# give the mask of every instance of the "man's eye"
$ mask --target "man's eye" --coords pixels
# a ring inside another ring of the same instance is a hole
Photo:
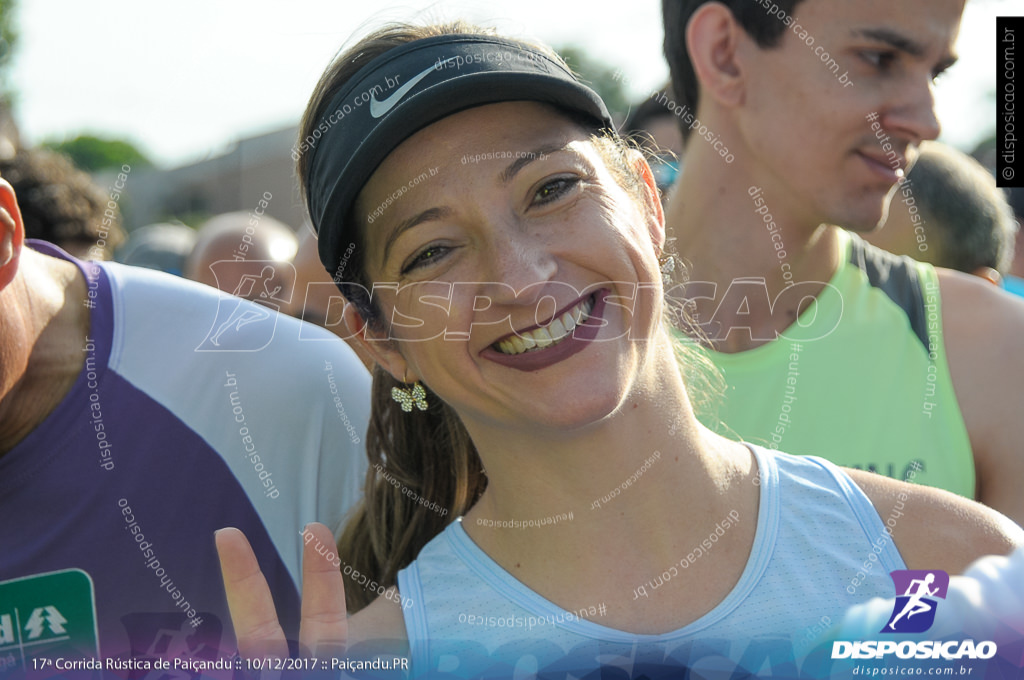
[[[566,194],[573,188],[579,184],[581,178],[574,176],[560,177],[545,183],[538,189],[535,195],[535,204],[545,204],[556,200]]]
[[[896,53],[889,51],[864,51],[861,55],[863,59],[880,71],[889,71],[895,63],[897,57]]]
[[[405,274],[418,268],[436,262],[449,252],[451,249],[445,246],[439,245],[430,245],[417,253],[403,268],[401,273]]]

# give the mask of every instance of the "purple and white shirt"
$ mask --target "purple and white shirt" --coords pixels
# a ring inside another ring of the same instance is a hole
[[[86,606],[78,607],[90,585],[94,592],[95,628],[101,657],[165,657],[214,658],[231,656],[235,644],[214,545],[213,531],[226,525],[241,528],[252,543],[290,638],[297,637],[303,525],[316,519],[340,531],[343,516],[358,500],[367,468],[363,442],[370,408],[370,377],[352,351],[332,334],[269,309],[163,273],[110,263],[80,262],[47,243],[32,242],[33,250],[77,264],[86,277],[91,317],[83,371],[58,407],[11,451],[0,457],[0,583],[0,617],[0,669],[36,649],[78,641],[82,655],[91,656],[88,639]],[[77,569],[51,582],[39,575]]]

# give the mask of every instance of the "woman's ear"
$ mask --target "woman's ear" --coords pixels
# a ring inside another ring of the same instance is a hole
[[[631,151],[633,166],[644,183],[644,206],[647,217],[648,227],[654,244],[659,255],[664,249],[666,236],[665,227],[665,217],[660,195],[654,176],[649,164],[640,151]]]
[[[342,319],[348,331],[345,340],[372,372],[373,363],[379,365],[400,383],[407,378],[408,366],[404,358],[398,350],[393,340],[377,331],[364,319],[352,302],[346,299]]]

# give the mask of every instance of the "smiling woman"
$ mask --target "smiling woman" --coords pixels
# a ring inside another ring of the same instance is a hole
[[[887,571],[912,566],[956,572],[981,553],[1006,551],[1022,537],[998,515],[969,501],[838,468],[818,458],[799,458],[725,440],[702,427],[694,417],[690,394],[702,396],[689,377],[698,358],[685,352],[682,367],[664,321],[665,222],[652,173],[643,157],[616,137],[602,101],[549,50],[460,24],[423,27],[400,25],[377,31],[334,60],[314,92],[299,133],[304,137],[353,93],[390,78],[404,83],[380,108],[362,107],[324,133],[314,150],[299,160],[299,172],[327,271],[348,260],[338,285],[347,301],[343,317],[356,342],[375,359],[373,416],[367,438],[370,467],[363,500],[341,539],[339,557],[398,597],[377,597],[306,546],[301,644],[318,654],[358,640],[396,640],[412,658],[414,677],[445,672],[447,677],[511,677],[515,668],[580,677],[611,663],[630,677],[709,664],[722,674],[763,672],[774,663],[792,670],[812,647],[803,631],[863,599],[892,593]],[[239,531],[217,533],[226,591],[243,655],[288,654],[270,594]],[[558,620],[537,630],[465,624],[467,610],[499,621]],[[845,588],[848,577],[869,553],[882,565],[852,597]],[[887,528],[879,518],[898,498],[907,499],[900,524]],[[636,598],[636,585],[666,573],[654,597]],[[592,499],[620,487],[614,505],[597,512]],[[832,668],[818,657],[800,676],[828,676]],[[408,188],[371,222],[367,216],[403,186]],[[319,542],[331,540],[327,527],[312,525]],[[882,535],[894,537],[879,554],[871,548]],[[658,459],[656,474],[638,474],[652,457]],[[438,171],[426,181],[409,185],[427,169]],[[589,610],[601,601],[600,624]],[[488,58],[518,52],[530,58]]]

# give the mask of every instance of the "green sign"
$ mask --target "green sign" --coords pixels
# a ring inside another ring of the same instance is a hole
[[[6,675],[14,671],[26,672],[52,670],[54,659],[60,657],[77,660],[99,658],[97,627],[93,584],[89,575],[80,569],[67,569],[0,582],[0,675]]]

